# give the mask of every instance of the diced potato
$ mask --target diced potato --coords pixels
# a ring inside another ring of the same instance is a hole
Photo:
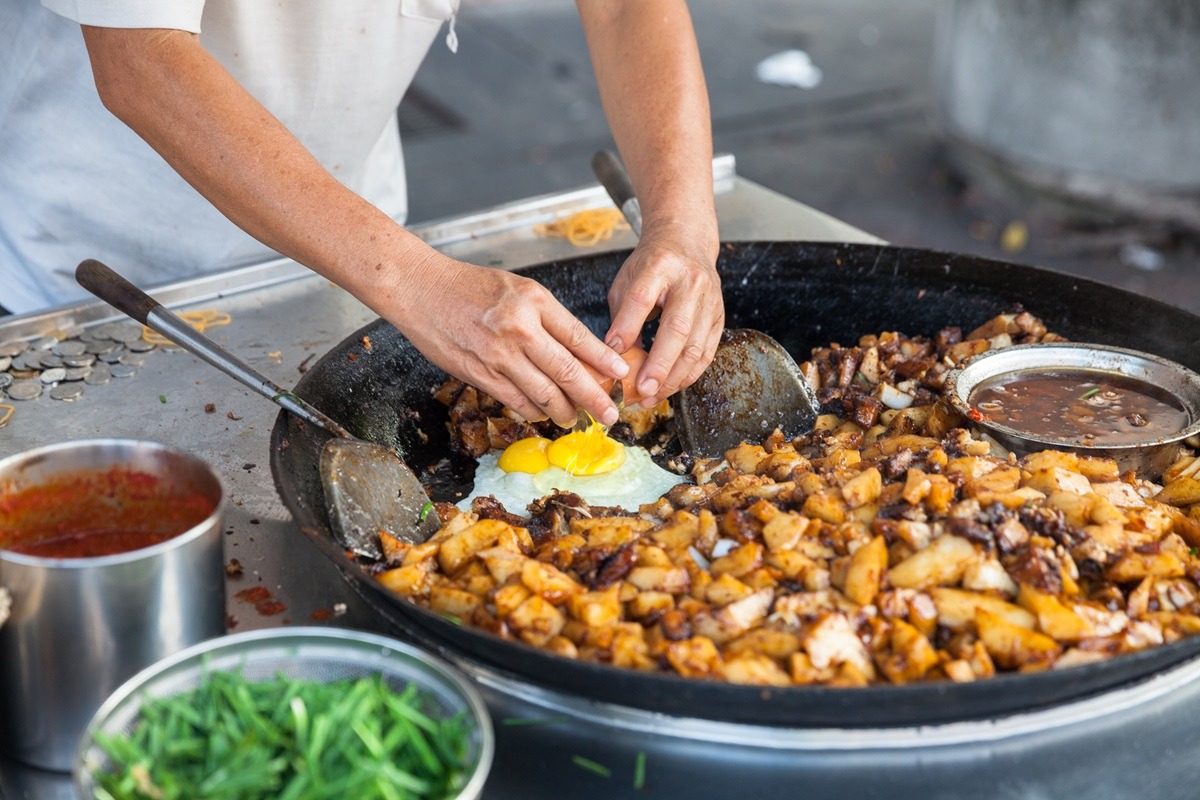
[[[982,609],[995,616],[1000,616],[1011,624],[1026,628],[1034,628],[1036,621],[1034,615],[1022,608],[997,597],[964,590],[938,587],[929,590],[938,614],[938,623],[953,630],[960,631],[968,630],[974,623],[978,611]]]
[[[741,635],[765,618],[773,602],[774,594],[772,589],[762,589],[742,599],[711,612],[700,612],[693,617],[693,623],[696,633],[718,642],[724,642]]]
[[[965,340],[947,348],[946,356],[953,364],[957,364],[972,356],[985,352],[990,348],[990,344],[986,339]]]
[[[938,655],[928,638],[913,626],[901,620],[894,620],[890,638],[890,649],[876,658],[880,670],[889,681],[895,684],[902,684],[921,680],[929,670],[938,664]]]
[[[905,502],[915,506],[920,504],[930,492],[932,484],[929,478],[921,469],[909,468],[907,472],[902,496]]]
[[[832,680],[836,674],[834,669],[828,666],[819,669],[815,667],[807,653],[803,652],[798,652],[791,655],[788,662],[790,675],[794,683],[803,685]]]
[[[1013,624],[1004,618],[981,608],[976,613],[975,623],[981,641],[996,664],[1006,668],[1046,668],[1062,653],[1062,647],[1050,637],[1024,627]]]
[[[1001,467],[970,481],[963,489],[968,496],[977,497],[986,493],[999,494],[1007,494],[1017,490],[1021,482],[1021,471],[1015,467]]]
[[[878,499],[882,488],[882,478],[878,468],[872,467],[861,472],[841,487],[841,493],[847,504],[852,508],[857,508]]]
[[[533,595],[511,612],[507,621],[523,640],[536,646],[544,646],[552,639],[560,634],[565,623],[565,617],[556,607],[538,595]]]
[[[748,443],[744,443],[726,452],[725,459],[734,469],[743,474],[756,474],[759,464],[767,458],[769,454],[761,446]]]
[[[1077,472],[1069,471],[1060,467],[1049,467],[1033,471],[1024,482],[1024,486],[1040,491],[1047,495],[1057,492],[1067,492],[1079,495],[1086,495],[1092,491],[1092,486],[1086,477]]]
[[[566,601],[568,597],[585,592],[584,587],[568,575],[551,565],[532,559],[526,559],[521,572],[521,581],[528,588],[552,604],[559,605]]]
[[[866,647],[856,634],[844,613],[836,612],[825,615],[809,627],[802,637],[803,646],[815,668],[820,669],[845,663],[853,664],[862,674],[872,677],[875,673],[874,666]]]
[[[774,552],[793,549],[806,532],[809,526],[810,519],[793,512],[779,513],[764,525],[762,532],[763,540],[769,551]]]
[[[954,500],[955,492],[955,486],[942,475],[930,475],[931,486],[925,500],[926,509],[932,514],[944,515]]]
[[[1085,456],[1080,456],[1078,460],[1078,471],[1094,483],[1108,482],[1118,480],[1120,475],[1117,463],[1113,459]]]
[[[626,581],[642,591],[660,591],[672,594],[681,594],[687,592],[690,584],[690,578],[686,569],[682,567],[636,567],[629,572]]]
[[[763,562],[763,546],[757,542],[747,542],[724,556],[713,561],[710,566],[710,572],[716,577],[727,573],[739,578],[762,566]]]
[[[818,519],[833,524],[840,524],[846,520],[846,505],[842,499],[827,490],[822,490],[807,497],[801,511],[805,516]]]
[[[521,574],[524,564],[528,559],[524,556],[516,553],[509,549],[498,547],[481,550],[476,554],[486,567],[494,579],[499,583],[503,583],[513,576]]]
[[[657,668],[657,664],[649,655],[649,649],[643,635],[624,632],[616,635],[611,646],[611,662],[614,666],[628,669],[653,670]]]
[[[640,566],[647,567],[669,567],[675,565],[669,555],[660,547],[649,545],[636,545],[637,562]]]
[[[1146,506],[1146,500],[1140,496],[1132,485],[1119,481],[1114,482],[1092,484],[1091,489],[1095,495],[1108,501],[1114,506],[1120,509],[1139,508]]]
[[[644,532],[655,526],[648,520],[638,517],[591,517],[571,520],[569,524],[569,533],[583,535],[588,541],[589,546],[598,546],[598,542],[593,540],[592,536],[600,536],[602,541],[604,536],[627,529],[636,532]],[[626,540],[612,542],[618,546],[624,544]]]
[[[1179,507],[1189,506],[1200,502],[1200,479],[1189,477],[1184,477],[1166,485],[1153,499],[1159,502]]]
[[[693,514],[686,512],[678,512],[672,518],[671,522],[655,531],[650,538],[660,546],[668,550],[682,549],[693,545],[699,537],[700,531],[698,518]]]
[[[1050,495],[1047,500],[1049,505],[1062,511],[1067,521],[1074,527],[1082,528],[1087,525],[1096,499],[1094,495],[1082,495],[1060,491]]]
[[[491,519],[482,519],[443,541],[438,552],[438,560],[443,572],[451,575],[468,562],[478,551],[492,547],[497,544],[500,534],[511,527],[507,523]]]
[[[408,548],[403,557],[402,566],[408,566],[414,565],[431,558],[437,554],[442,543],[430,540],[418,545],[412,546]]]
[[[380,530],[379,535],[381,548],[385,561],[390,565],[396,565],[401,564],[407,551],[411,549],[412,545],[399,539],[386,531]]]
[[[1143,579],[1148,577],[1161,578],[1173,578],[1182,577],[1186,572],[1184,564],[1177,556],[1170,552],[1142,553],[1134,551],[1125,554],[1105,572],[1110,580],[1120,583]]]
[[[379,574],[378,581],[390,590],[406,597],[414,597],[423,596],[429,592],[429,579],[435,565],[432,560],[426,560],[417,563],[385,571]]]
[[[959,581],[968,564],[978,558],[978,553],[973,545],[967,540],[947,534],[937,538],[928,547],[913,554],[889,570],[888,579],[892,585],[903,588],[922,589],[943,585],[951,585]]]
[[[724,673],[726,680],[734,684],[789,687],[792,682],[789,676],[776,661],[764,655],[747,654],[732,658],[725,662]]]
[[[1075,453],[1051,450],[1046,450],[1029,454],[1023,459],[1022,464],[1030,473],[1045,469],[1060,469],[1077,473],[1081,472],[1080,467],[1080,457]]]
[[[474,611],[482,605],[480,598],[474,594],[460,589],[442,585],[435,585],[430,588],[429,600],[430,608],[438,612],[451,615],[461,619],[469,619]]]
[[[672,642],[667,649],[667,661],[681,676],[691,678],[703,678],[720,677],[723,672],[723,660],[719,651],[713,641],[702,636],[695,636],[688,639]]]
[[[964,589],[983,592],[996,591],[1010,597],[1016,596],[1018,592],[1018,585],[994,556],[980,559],[969,564],[963,574],[962,585]]]
[[[661,592],[640,592],[637,597],[630,601],[627,606],[629,616],[640,620],[655,614],[665,613],[675,607],[675,600],[673,595]]]
[[[887,568],[888,556],[886,542],[882,536],[877,536],[865,545],[857,549],[851,557],[846,573],[843,592],[852,601],[860,605],[868,605],[873,602],[879,590],[882,577]]]
[[[521,583],[510,583],[497,588],[492,597],[492,602],[498,616],[505,619],[517,608],[532,596],[532,592]]]
[[[719,606],[735,602],[753,593],[753,589],[727,572],[711,582],[706,589],[705,598],[709,603]]]
[[[1093,628],[1073,610],[1063,604],[1054,596],[1037,590],[1027,585],[1021,585],[1018,600],[1019,604],[1036,616],[1039,629],[1056,640],[1072,642],[1093,635]]]
[[[942,669],[950,680],[956,683],[963,683],[975,681],[976,677],[969,661],[962,659],[954,659],[942,664]]]
[[[968,482],[977,480],[997,469],[997,463],[991,459],[975,456],[965,456],[950,460],[943,471],[946,474],[960,474]]]
[[[724,650],[731,657],[745,653],[760,653],[775,659],[785,659],[800,649],[801,645],[799,636],[792,632],[761,627],[750,631],[725,645]]]
[[[550,639],[545,646],[547,650],[557,655],[573,659],[578,658],[578,650],[576,646],[570,639],[563,636],[557,636]]]

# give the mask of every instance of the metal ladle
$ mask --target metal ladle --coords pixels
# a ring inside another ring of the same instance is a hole
[[[374,559],[382,558],[378,532],[386,531],[403,541],[418,544],[429,538],[439,525],[436,515],[429,513],[429,498],[413,471],[392,451],[379,444],[358,439],[337,422],[261,374],[199,332],[119,274],[97,260],[84,260],[75,271],[77,280],[85,289],[294,415],[334,435],[325,444],[320,457],[320,469],[331,525],[341,544],[358,555]]]
[[[759,441],[778,427],[788,438],[810,432],[819,413],[819,403],[790,354],[775,340],[763,332],[751,329],[726,329],[711,364],[695,383],[672,397],[678,432],[684,451],[703,457],[716,458],[745,441]],[[641,233],[641,211],[628,175],[616,154],[606,150],[597,152],[592,160],[593,171],[639,237]]]

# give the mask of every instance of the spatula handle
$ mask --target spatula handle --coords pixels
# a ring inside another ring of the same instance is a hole
[[[353,438],[342,426],[292,393],[273,382],[196,330],[118,273],[97,260],[88,259],[78,265],[75,276],[80,285],[101,299],[215,367],[245,386],[266,397],[293,414],[337,436]]]
[[[635,234],[640,237],[642,228],[642,216],[639,203],[635,195],[633,186],[628,174],[618,156],[610,150],[600,150],[593,156],[592,163],[593,172],[627,220]]]

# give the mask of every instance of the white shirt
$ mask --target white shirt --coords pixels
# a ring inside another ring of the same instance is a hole
[[[460,0],[41,0],[0,0],[0,304],[17,314],[85,297],[72,276],[77,263],[89,257],[105,261],[139,285],[147,286],[262,259],[272,253],[228,221],[131,130],[101,106],[79,25],[132,28],[170,28],[200,33],[200,43],[341,182],[402,222],[407,208],[396,108],[443,22],[452,20],[447,42],[453,48],[453,18]]]

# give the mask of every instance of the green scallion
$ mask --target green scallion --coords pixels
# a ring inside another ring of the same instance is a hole
[[[1080,399],[1085,400],[1093,396],[1101,391],[1100,387],[1096,387],[1089,390],[1081,395]]]
[[[572,762],[579,767],[606,778],[611,777],[611,771],[608,767],[581,756],[576,755],[572,757]]]
[[[633,788],[639,791],[643,789],[645,784],[646,762],[646,755],[644,751],[639,751],[635,761],[635,771],[634,775]]]

